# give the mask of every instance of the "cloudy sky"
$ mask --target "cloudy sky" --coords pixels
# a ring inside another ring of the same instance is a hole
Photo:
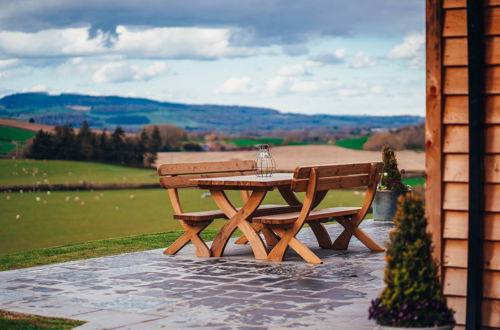
[[[370,114],[379,115],[406,114],[423,115],[425,103],[424,78],[424,0],[112,0],[0,0],[0,96],[22,91],[45,91],[55,94],[64,92],[145,97],[165,101],[195,103],[233,104],[271,107],[287,112],[341,114]]]

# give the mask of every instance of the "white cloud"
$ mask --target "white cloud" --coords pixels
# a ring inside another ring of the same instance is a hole
[[[302,64],[296,64],[294,65],[281,67],[277,73],[281,76],[290,76],[305,75],[307,72],[305,66]]]
[[[309,80],[307,81],[298,79],[294,81],[293,82],[290,88],[290,91],[294,92],[303,93],[307,93],[327,90],[332,88],[333,84],[332,82],[328,81],[313,81]]]
[[[268,94],[273,95],[281,94],[286,92],[289,91],[290,87],[290,78],[285,77],[281,76],[277,76],[267,81],[266,88]]]
[[[333,51],[321,52],[317,54],[311,56],[311,58],[315,61],[327,64],[339,64],[344,62],[345,58],[345,50],[341,48],[340,48]]]
[[[397,59],[410,59],[414,57],[419,55],[423,50],[425,43],[425,36],[423,32],[413,32],[405,36],[403,43],[399,44],[395,46],[390,50],[388,54],[388,58]]]
[[[154,62],[145,68],[141,68],[135,65],[131,65],[125,61],[113,62],[106,63],[96,70],[93,76],[93,80],[98,83],[116,83],[130,81],[147,81],[152,79],[167,72],[167,65],[163,62]]]
[[[48,90],[49,90],[47,86],[43,84],[38,84],[30,88],[26,89],[26,88],[21,91],[23,92],[48,92]]]
[[[106,54],[122,55],[131,58],[151,58],[200,59],[213,59],[227,57],[235,57],[256,55],[259,51],[258,47],[247,47],[232,45],[231,40],[239,32],[235,29],[221,28],[173,27],[141,28],[119,25],[115,29],[116,37],[98,30],[93,38],[90,33],[90,27],[55,29],[49,29],[36,32],[0,31],[0,57],[55,57],[96,56]]]
[[[20,61],[17,59],[7,59],[3,60],[0,60],[0,69],[8,69],[14,67],[18,65]]]
[[[249,77],[234,77],[236,78],[231,78],[227,80],[216,89],[216,92],[222,94],[250,94],[255,93],[257,89],[251,84]]]
[[[421,32],[412,32],[405,36],[403,43],[397,45],[392,48],[388,53],[387,57],[391,59],[398,59],[407,60],[407,67],[416,70],[420,70],[424,67],[425,35],[423,31]]]
[[[353,68],[361,68],[372,67],[376,65],[376,62],[362,52],[359,52],[355,54],[351,60],[350,65]]]
[[[223,57],[249,56],[253,55],[257,52],[252,49],[244,47],[238,47],[230,45],[231,29],[213,28],[179,27],[168,27],[144,29],[135,29],[124,26],[116,26],[117,38],[113,46],[113,50],[119,53],[132,57],[167,58],[200,58],[211,59]]]
[[[95,72],[93,76],[93,80],[98,83],[113,83],[122,82],[126,81],[133,80],[135,73],[131,66],[124,62],[113,62],[105,64]]]
[[[33,33],[14,31],[0,31],[0,55],[14,57],[38,57],[71,56],[95,54],[99,54],[106,50],[104,46],[108,36],[99,30],[94,38],[90,37],[89,27],[83,27],[81,28],[51,29],[38,31]]]
[[[134,80],[143,81],[148,81],[167,72],[168,72],[168,68],[165,62],[157,61],[155,61],[145,68],[144,69],[136,68],[136,75],[134,76]]]

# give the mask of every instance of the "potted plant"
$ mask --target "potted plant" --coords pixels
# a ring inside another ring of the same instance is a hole
[[[432,244],[431,235],[426,231],[427,223],[424,213],[423,204],[421,198],[408,193],[399,197],[399,206],[394,220],[395,228],[390,234],[390,241],[387,247],[384,280],[386,286],[377,299],[373,300],[369,311],[369,319],[374,319],[381,329],[405,329],[409,328],[428,329],[452,329],[455,324],[454,311],[448,308],[442,292],[438,274],[438,267],[432,256]]]
[[[393,149],[384,145],[382,152],[383,156],[383,173],[380,185],[378,187],[373,203],[373,214],[374,220],[390,221],[395,215],[398,197],[409,190],[410,188],[402,182],[401,174],[398,168],[397,160]]]

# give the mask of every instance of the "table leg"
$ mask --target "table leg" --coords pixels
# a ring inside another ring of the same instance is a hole
[[[212,255],[218,257],[222,256],[227,243],[234,231],[238,228],[241,230],[250,243],[256,259],[267,260],[267,253],[263,241],[253,228],[246,220],[258,207],[263,201],[267,191],[261,190],[252,192],[248,200],[240,210],[236,210],[222,190],[211,190],[211,194],[215,202],[222,211],[228,216],[229,220],[221,229],[213,241],[211,248]]]

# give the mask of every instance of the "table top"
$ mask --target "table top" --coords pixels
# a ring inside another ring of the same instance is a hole
[[[197,179],[192,179],[197,183],[200,188],[207,189],[212,189],[216,188],[225,189],[256,189],[260,188],[265,189],[273,189],[282,186],[290,186],[293,178],[293,173],[274,173],[272,176],[264,177],[253,175],[234,176]]]

